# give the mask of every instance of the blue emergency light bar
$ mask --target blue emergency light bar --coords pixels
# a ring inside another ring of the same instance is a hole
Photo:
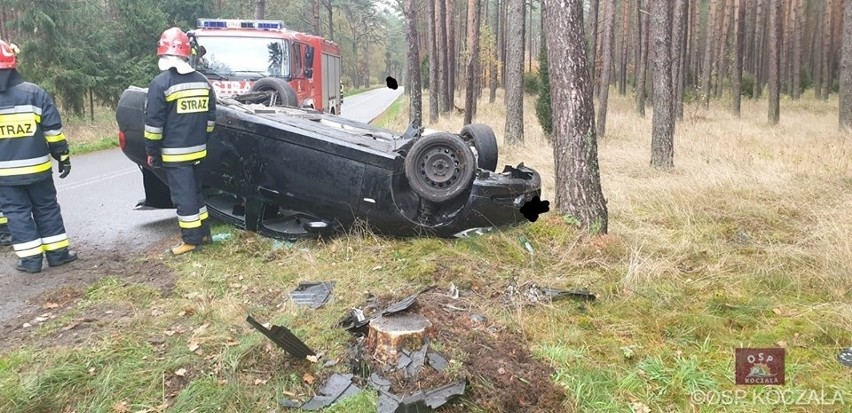
[[[239,29],[276,30],[280,30],[284,29],[284,25],[282,21],[262,20],[249,20],[227,19],[212,19],[200,18],[197,20],[198,28],[209,29],[222,29],[235,28]]]

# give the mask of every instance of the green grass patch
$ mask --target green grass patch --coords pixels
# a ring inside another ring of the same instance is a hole
[[[110,149],[118,147],[118,139],[115,137],[104,137],[93,141],[76,144],[71,145],[72,154],[82,154]]]
[[[408,102],[404,94],[398,98],[380,115],[370,123],[383,128],[390,128],[390,126],[396,123],[401,111],[404,102]]]

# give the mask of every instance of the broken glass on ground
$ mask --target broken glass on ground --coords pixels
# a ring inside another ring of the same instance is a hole
[[[290,298],[298,305],[302,305],[309,306],[313,309],[317,309],[324,305],[328,300],[335,283],[333,280],[328,282],[306,282],[300,283],[296,289],[289,293]]]
[[[306,358],[317,355],[311,349],[288,329],[282,326],[272,325],[271,329],[268,329],[254,319],[250,314],[245,320],[251,325],[266,336],[280,347],[293,356],[299,358]]]
[[[596,296],[587,289],[565,290],[540,286],[534,283],[526,283],[519,286],[510,285],[507,290],[507,294],[510,299],[520,299],[531,304],[545,303],[549,303],[569,298],[573,298],[583,301],[592,301],[596,300]]]

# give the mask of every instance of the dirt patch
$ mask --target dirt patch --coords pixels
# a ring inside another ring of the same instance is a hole
[[[23,326],[48,312],[54,317],[62,315],[75,306],[83,296],[88,286],[103,278],[117,276],[129,283],[143,283],[158,289],[164,297],[172,293],[176,280],[176,275],[159,260],[149,259],[144,262],[116,251],[110,251],[97,254],[81,253],[81,258],[74,262],[58,268],[50,268],[46,266],[41,274],[13,274],[5,276],[3,282],[8,286],[0,290],[0,301],[11,303],[4,309],[0,323],[0,348],[29,336],[29,330]],[[76,317],[68,326],[68,334],[58,334],[51,339],[57,341],[45,344],[60,344],[74,337],[84,335],[86,331],[97,328],[103,314],[111,314],[110,320],[120,319],[120,309],[97,308],[87,310],[86,314]]]
[[[369,357],[374,349],[364,348],[364,354],[372,371],[380,373],[391,385],[391,392],[401,395],[436,387],[458,380],[467,380],[468,388],[464,397],[471,403],[489,412],[563,412],[564,391],[553,384],[551,380],[553,369],[548,365],[533,358],[525,345],[525,340],[516,333],[502,329],[480,316],[463,309],[473,307],[463,299],[455,299],[441,293],[423,293],[408,311],[416,312],[430,320],[432,326],[427,336],[431,347],[448,360],[448,367],[440,371],[425,365],[413,379],[401,370],[389,370],[385,364]],[[453,402],[442,407],[440,411],[453,412],[462,412],[467,410],[463,403]],[[378,303],[380,308],[395,299],[380,299]]]

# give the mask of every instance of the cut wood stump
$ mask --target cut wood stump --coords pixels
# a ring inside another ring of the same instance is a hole
[[[391,363],[396,362],[402,349],[417,350],[423,345],[427,331],[431,326],[431,322],[421,315],[412,313],[378,317],[370,322],[367,341],[368,348],[373,348],[373,357],[378,360]]]

